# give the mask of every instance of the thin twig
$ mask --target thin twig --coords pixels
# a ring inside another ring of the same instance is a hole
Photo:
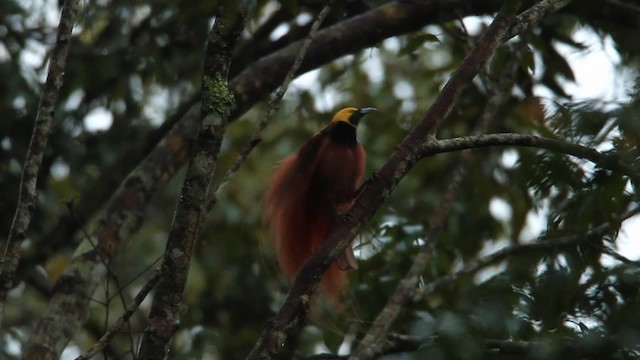
[[[76,360],[86,360],[91,358],[104,349],[110,340],[123,328],[125,324],[128,324],[131,317],[139,307],[156,284],[160,279],[161,273],[159,269],[157,269],[153,276],[152,276],[134,298],[132,304],[111,327],[100,339],[99,341],[90,348],[83,354],[77,357]]]
[[[598,245],[594,245],[598,250],[602,252],[627,265],[630,265],[636,267],[640,267],[640,261],[634,260],[632,260],[624,256],[610,248],[606,246]]]
[[[124,289],[121,285],[119,278],[116,273],[112,270],[104,255],[98,250],[91,236],[83,225],[74,209],[73,200],[65,203],[71,216],[77,223],[78,228],[80,229],[86,239],[96,251],[99,254],[100,260],[106,269],[108,277],[110,277],[114,282],[117,289],[115,296],[119,296],[122,304],[122,308],[126,310],[127,305],[123,289]],[[109,282],[107,279],[106,283],[105,296],[106,302],[104,303],[105,311],[104,327],[107,328],[109,320],[110,309],[109,304],[113,298],[109,294]],[[129,330],[129,339],[132,350],[133,349],[134,343],[131,333],[131,324],[127,323]]]
[[[46,148],[60,89],[63,83],[64,73],[73,28],[78,11],[78,0],[68,0],[64,3],[58,28],[57,39],[53,47],[46,80],[41,94],[31,139],[22,171],[16,210],[7,240],[2,262],[2,270],[0,274],[0,324],[3,317],[5,304],[9,291],[11,290],[20,258],[20,247],[26,235],[32,216],[37,204],[37,179]]]
[[[149,271],[149,270],[155,266],[162,260],[162,256],[158,256],[157,258],[143,269],[138,272],[138,274],[134,275],[129,281],[122,286],[123,290],[127,288]],[[111,298],[107,299],[110,301],[114,299],[113,298],[118,294],[114,294]]]
[[[144,274],[159,261],[163,257],[158,257],[154,262],[134,277],[127,283],[123,287],[118,277],[110,267],[104,255],[98,250],[96,245],[88,232],[81,223],[74,206],[74,201],[65,202],[65,204],[69,211],[69,216],[76,222],[78,227],[83,234],[85,239],[96,251],[101,262],[107,271],[107,274],[115,283],[117,290],[115,294],[109,295],[108,286],[109,282],[106,283],[106,302],[99,301],[89,296],[85,296],[93,301],[105,306],[106,311],[105,320],[105,328],[108,328],[109,310],[109,304],[116,296],[120,298],[123,309],[127,309],[126,300],[124,294],[124,289]],[[130,352],[133,352],[135,348],[132,329],[129,320],[135,310],[139,307],[139,303],[135,304],[137,297],[135,297],[133,306],[129,308],[132,314],[125,313],[112,328],[113,334],[106,333],[97,344],[86,352],[83,356],[90,358],[105,348],[108,342],[125,324],[128,328],[127,332],[131,348]],[[141,302],[158,280],[154,278],[156,275],[153,276],[137,296],[142,296]],[[125,321],[126,323],[120,325],[119,321]],[[150,286],[149,290],[145,290],[146,286]],[[143,291],[147,291],[144,295],[140,295]],[[78,359],[83,357],[81,355]],[[148,283],[153,282],[153,284]]]
[[[248,144],[243,149],[234,163],[228,170],[215,191],[211,192],[214,199],[217,191],[221,191],[239,169],[253,150],[262,140],[262,133],[273,117],[280,106],[283,96],[289,87],[302,63],[307,51],[322,23],[330,11],[333,0],[330,0],[323,8],[315,20],[296,57],[283,82],[277,90],[272,96],[268,104],[267,110],[258,125]],[[215,203],[215,199],[208,202]]]

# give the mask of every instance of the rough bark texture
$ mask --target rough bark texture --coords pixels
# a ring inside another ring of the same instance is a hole
[[[228,86],[228,73],[235,44],[243,30],[248,9],[248,1],[240,4],[237,10],[223,9],[209,32],[205,55],[201,92],[200,128],[192,151],[168,238],[161,269],[161,277],[154,299],[149,317],[149,323],[144,334],[138,359],[164,359],[169,352],[172,336],[179,327],[179,306],[182,301],[194,247],[199,234],[202,217],[205,213],[205,203],[211,184],[220,148],[229,120],[231,107],[234,101]]]
[[[26,232],[37,204],[37,178],[47,144],[49,134],[60,89],[63,83],[64,71],[70,44],[72,31],[78,11],[78,0],[67,0],[64,4],[59,24],[56,42],[52,50],[47,76],[40,99],[33,131],[22,172],[17,207],[7,240],[0,275],[0,322],[2,321],[5,302],[9,292],[12,288],[16,270],[20,259],[20,247],[26,236]]]

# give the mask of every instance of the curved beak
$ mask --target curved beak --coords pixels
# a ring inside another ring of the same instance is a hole
[[[368,113],[377,110],[374,108],[369,107],[365,108],[360,108],[355,112],[351,115],[348,121],[352,126],[357,127],[358,124],[361,118]]]
[[[376,111],[377,111],[377,109],[372,107],[368,107],[364,108],[361,108],[357,111],[363,115],[364,115],[371,112]]]

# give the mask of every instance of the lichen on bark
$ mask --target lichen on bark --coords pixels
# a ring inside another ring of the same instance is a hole
[[[214,77],[206,76],[203,77],[203,97],[202,104],[207,114],[218,113],[224,116],[229,110],[234,101],[234,94],[229,90],[228,81],[225,79],[218,73]]]

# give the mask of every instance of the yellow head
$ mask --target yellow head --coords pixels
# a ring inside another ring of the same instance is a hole
[[[344,122],[352,126],[357,127],[358,124],[361,118],[368,113],[377,110],[374,108],[362,108],[348,107],[342,109],[335,114],[331,122]]]

